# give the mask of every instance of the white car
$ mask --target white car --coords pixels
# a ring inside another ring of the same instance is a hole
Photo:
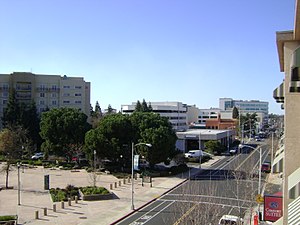
[[[243,219],[237,216],[231,215],[223,215],[219,221],[219,225],[243,225],[244,223]]]
[[[188,151],[186,154],[185,152],[185,157],[188,158],[200,158],[198,157],[203,156],[203,151],[201,150],[192,150]]]
[[[36,153],[30,158],[33,159],[43,159],[44,157],[44,153],[40,152]]]

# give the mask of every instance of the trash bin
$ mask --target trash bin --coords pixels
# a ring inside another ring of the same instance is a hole
[[[44,190],[49,190],[49,175],[44,175]]]

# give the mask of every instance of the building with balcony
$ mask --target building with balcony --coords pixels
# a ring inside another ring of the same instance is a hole
[[[281,31],[276,33],[276,41],[280,67],[280,71],[284,73],[283,76],[284,81],[273,91],[273,96],[276,101],[282,105],[282,109],[284,109],[284,144],[276,151],[274,160],[272,165],[275,172],[279,172],[283,171],[283,217],[274,224],[287,224],[291,225],[296,224],[300,224],[300,141],[300,60],[300,0],[296,0],[295,11],[294,29],[289,31]]]
[[[1,118],[8,101],[11,90],[15,89],[16,99],[18,102],[31,103],[33,100],[36,104],[38,114],[48,109],[64,107],[75,108],[79,109],[89,117],[90,111],[90,83],[84,81],[83,77],[73,77],[54,75],[43,75],[24,72],[14,72],[11,74],[0,74],[0,116]]]

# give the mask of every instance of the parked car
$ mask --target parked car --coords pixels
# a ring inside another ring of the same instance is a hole
[[[237,154],[237,149],[233,149],[229,150],[230,155],[234,155]]]
[[[40,152],[36,153],[30,158],[34,160],[40,159],[43,159],[44,157],[44,153]]]
[[[203,151],[201,150],[192,150],[188,151],[186,154],[185,152],[185,157],[188,158],[200,158],[198,157],[203,156]]]
[[[263,163],[261,167],[261,172],[270,173],[271,171],[271,164],[269,163]]]
[[[243,225],[244,223],[243,219],[237,216],[231,215],[223,215],[219,221],[219,225]]]

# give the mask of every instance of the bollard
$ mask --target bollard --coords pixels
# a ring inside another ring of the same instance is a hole
[[[39,219],[39,211],[35,211],[35,219]]]
[[[68,206],[71,206],[71,198],[68,198]]]
[[[123,184],[126,184],[126,180],[127,179],[123,178]]]
[[[78,196],[75,196],[75,202],[77,205],[78,201]]]
[[[119,182],[119,186],[121,186],[121,179]]]
[[[47,216],[47,208],[44,208],[44,216]]]
[[[62,200],[61,204],[61,208],[64,209],[65,207],[64,206],[64,202]]]
[[[115,182],[115,188],[117,188],[117,182]]]
[[[56,212],[56,204],[53,204],[53,212]]]
[[[114,185],[110,184],[110,190],[113,190],[113,186]]]

